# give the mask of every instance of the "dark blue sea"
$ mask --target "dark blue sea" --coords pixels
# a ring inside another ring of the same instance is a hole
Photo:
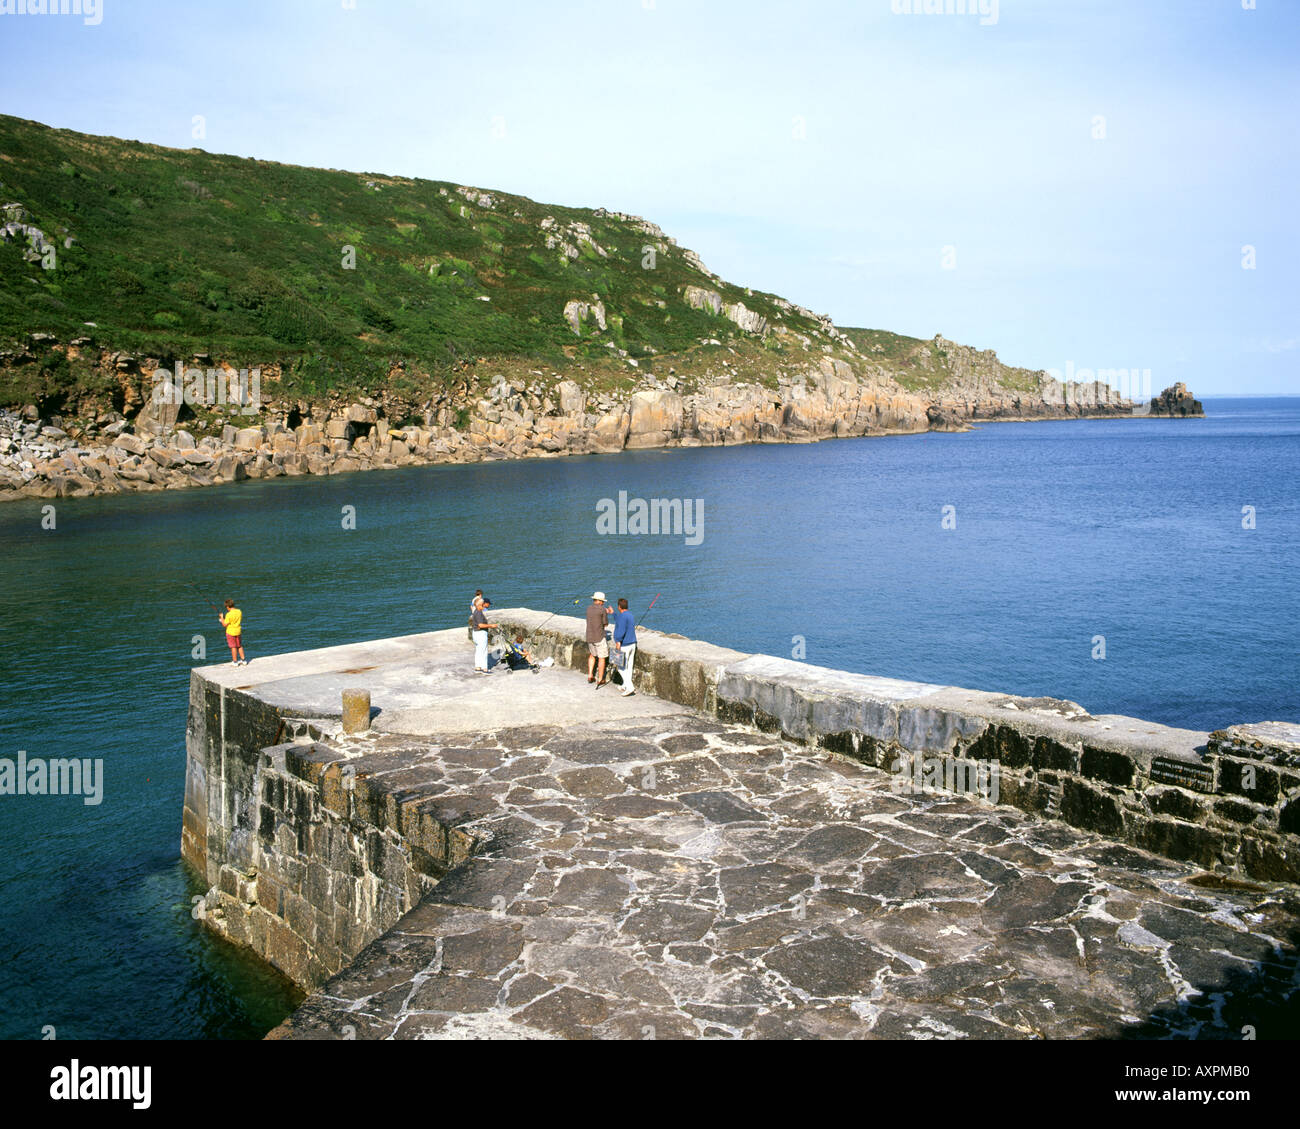
[[[214,661],[222,657],[222,630],[190,585],[243,606],[249,657],[464,624],[470,593],[481,586],[497,603],[563,611],[598,587],[641,611],[659,594],[646,624],[721,644],[884,676],[1075,700],[1094,713],[1123,713],[1197,730],[1262,719],[1299,719],[1300,398],[1208,399],[1206,420],[1118,420],[988,425],[970,433],[631,454],[273,481],[178,493],[57,502],[55,530],[41,529],[42,501],[0,506],[3,560],[0,755],[104,757],[105,800],[92,808],[76,797],[0,796],[0,1038],[121,1038],[259,1037],[293,1007],[296,997],[278,977],[203,932],[189,914],[196,886],[178,861],[188,678],[197,633]],[[625,491],[628,499],[685,499],[704,507],[698,545],[684,535],[606,536],[596,532],[597,507]],[[355,531],[343,528],[346,506],[355,507]]]

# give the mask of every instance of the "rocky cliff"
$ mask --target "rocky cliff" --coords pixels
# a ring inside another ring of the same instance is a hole
[[[229,365],[179,371],[163,361],[104,351],[95,363],[115,377],[113,398],[123,410],[103,410],[90,419],[43,418],[34,404],[17,413],[0,412],[0,498],[72,496],[204,486],[257,478],[354,472],[419,464],[608,453],[634,449],[816,440],[968,428],[974,422],[996,420],[1200,414],[1200,405],[1178,384],[1145,406],[1121,400],[1108,385],[1063,385],[1041,373],[1036,393],[988,382],[988,373],[963,367],[963,377],[937,398],[925,391],[909,391],[865,357],[854,363],[827,355],[780,372],[773,385],[747,380],[742,368],[727,359],[698,371],[689,386],[670,373],[664,380],[648,373],[628,389],[599,390],[557,372],[483,378],[476,374],[418,405],[396,390],[359,398],[307,400],[277,393],[280,375],[274,366],[249,378]],[[227,394],[224,407],[186,403],[186,376],[205,377],[211,391],[215,372]],[[87,338],[67,349],[92,351]]]
[[[1154,416],[1183,417],[1199,417],[1204,415],[1202,404],[1191,395],[1184,383],[1179,382],[1164,390],[1161,394],[1150,401],[1148,414]]]
[[[14,409],[0,421],[0,497],[69,495],[203,485],[249,477],[347,472],[422,462],[553,456],[657,447],[777,442],[964,428],[983,420],[1198,413],[1200,405],[1179,384],[1149,404],[1133,405],[1105,382],[1075,383],[1002,364],[995,355],[936,336],[926,341],[879,330],[845,328],[785,298],[726,282],[651,221],[621,212],[549,205],[494,190],[401,177],[295,167],[79,134],[0,116],[0,406]]]

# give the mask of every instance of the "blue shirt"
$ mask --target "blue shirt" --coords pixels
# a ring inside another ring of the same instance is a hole
[[[613,635],[614,641],[625,647],[636,644],[635,621],[630,611],[619,611],[615,617]]]

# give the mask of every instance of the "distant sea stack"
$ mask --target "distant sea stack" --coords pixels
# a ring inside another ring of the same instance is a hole
[[[1179,382],[1166,389],[1150,401],[1150,416],[1182,417],[1203,417],[1205,413],[1201,402],[1193,397],[1184,383]]]

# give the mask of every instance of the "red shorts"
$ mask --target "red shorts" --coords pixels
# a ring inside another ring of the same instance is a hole
[[[228,647],[233,648],[237,648],[242,647],[242,635],[233,635],[227,634],[226,639]]]

